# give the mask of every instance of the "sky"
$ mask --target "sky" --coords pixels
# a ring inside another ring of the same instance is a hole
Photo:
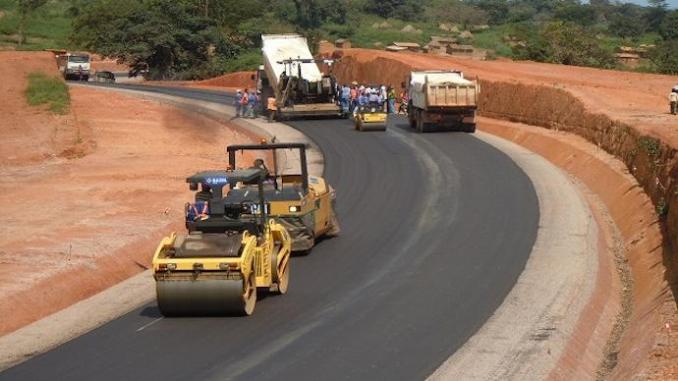
[[[678,0],[668,0],[667,3],[671,9],[678,9]],[[626,1],[629,2],[644,6],[647,6],[648,4],[646,0],[630,0]]]

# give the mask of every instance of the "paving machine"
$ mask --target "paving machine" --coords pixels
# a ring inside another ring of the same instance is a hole
[[[264,200],[264,173],[258,168],[245,170],[211,171],[200,172],[186,179],[192,190],[196,191],[199,183],[210,196],[201,206],[199,201],[189,207],[195,209],[205,209],[200,213],[194,213],[187,223],[188,234],[173,234],[163,239],[157,248],[152,262],[156,287],[158,307],[164,316],[191,315],[250,315],[254,310],[257,299],[257,289],[268,290],[280,294],[286,293],[288,289],[291,239],[285,227],[268,216],[270,207]],[[224,196],[224,191],[233,192],[240,186],[253,186],[259,190],[251,196],[239,197],[235,200],[228,194]]]
[[[383,109],[383,105],[375,104],[371,105],[370,104],[358,106],[355,115],[355,129],[361,131],[385,131],[387,127],[387,122],[388,114]]]
[[[315,116],[329,116],[342,117],[346,115],[336,102],[338,98],[336,80],[333,75],[321,73],[318,64],[325,64],[330,65],[335,61],[328,59],[315,59],[311,53],[306,38],[296,34],[279,34],[275,35],[262,35],[262,49],[264,65],[258,70],[256,76],[257,88],[261,93],[262,99],[266,100],[270,97],[274,97],[276,101],[275,119],[279,120],[296,117]]]
[[[255,151],[258,157],[253,166],[263,169],[267,174],[266,184],[264,185],[263,194],[266,203],[270,205],[270,216],[274,218],[286,228],[292,238],[292,251],[307,252],[311,250],[317,238],[323,236],[335,236],[340,232],[339,224],[334,211],[335,193],[331,186],[321,177],[309,175],[306,154],[306,145],[301,143],[277,143],[269,144],[234,145],[227,147],[230,168],[237,168],[237,153],[243,151]],[[250,187],[245,187],[231,192],[228,197],[241,198],[250,198],[257,190]],[[264,163],[268,160],[269,164]]]

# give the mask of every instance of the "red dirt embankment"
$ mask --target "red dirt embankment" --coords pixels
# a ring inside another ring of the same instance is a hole
[[[525,62],[483,62],[410,53],[393,53],[360,49],[346,49],[341,52],[342,60],[333,69],[340,82],[386,83],[399,89],[412,69],[461,69],[468,75],[481,77],[480,111],[483,115],[577,134],[621,160],[649,196],[655,208],[647,200],[644,206],[632,203],[626,198],[639,190],[632,188],[617,193],[618,184],[613,176],[591,173],[591,187],[603,199],[623,235],[634,282],[632,317],[622,339],[619,353],[615,354],[619,364],[610,376],[614,379],[628,379],[634,376],[645,377],[668,375],[662,369],[675,363],[678,358],[678,340],[674,340],[668,348],[664,323],[678,324],[675,304],[666,269],[673,267],[673,274],[678,273],[678,162],[676,154],[678,146],[678,118],[668,114],[667,96],[671,87],[678,82],[678,77],[643,74]],[[659,221],[664,230],[664,247],[659,230]],[[511,132],[495,129],[493,133],[505,135]]]
[[[227,144],[250,142],[252,138],[227,125],[170,107],[111,92],[84,88],[71,88],[72,107],[66,116],[54,116],[44,109],[27,106],[24,95],[26,73],[36,70],[55,73],[53,55],[38,53],[0,53],[0,85],[2,89],[0,132],[1,146],[0,207],[3,211],[0,241],[0,336],[100,291],[147,268],[158,240],[173,229],[183,229],[183,204],[192,197],[183,179],[197,170],[224,168],[224,148]]]
[[[219,87],[233,90],[236,89],[254,89],[256,86],[255,80],[251,78],[256,73],[252,71],[240,72],[230,73],[217,77],[205,80],[192,82],[188,83],[187,85],[198,87]]]
[[[21,52],[0,52],[0,93],[2,97],[0,104],[0,141],[0,169],[10,165],[30,163],[36,164],[49,158],[68,155],[67,150],[71,148],[76,139],[73,114],[59,115],[45,112],[43,108],[34,108],[27,105],[24,93],[27,83],[26,75],[33,72],[39,72],[54,76],[59,76],[53,54],[46,52],[35,53]],[[32,136],[31,140],[26,141],[26,136]]]

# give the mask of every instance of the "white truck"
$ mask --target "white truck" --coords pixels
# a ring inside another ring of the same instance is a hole
[[[462,72],[456,71],[431,70],[431,71],[412,71],[408,83],[408,93],[409,97],[408,114],[410,126],[421,132],[425,132],[437,130],[456,130],[473,133],[476,127],[475,117],[480,89],[478,82],[465,79]]]
[[[279,120],[299,116],[343,116],[341,108],[337,103],[336,79],[332,76],[321,73],[318,64],[322,63],[331,65],[331,60],[316,60],[310,52],[306,38],[296,34],[278,34],[274,35],[262,35],[263,66],[257,73],[257,88],[261,93],[262,104],[266,106],[268,97],[276,97],[276,113],[275,118]]]
[[[63,53],[65,54],[60,54],[56,57],[57,61],[58,69],[63,76],[65,80],[74,79],[88,81],[90,74],[91,66],[90,55],[83,53]]]

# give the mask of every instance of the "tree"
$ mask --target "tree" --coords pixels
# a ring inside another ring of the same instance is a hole
[[[365,9],[367,12],[372,13],[385,18],[389,18],[393,16],[397,8],[404,4],[406,0],[380,0],[376,1],[368,2]]]
[[[587,4],[581,4],[577,2],[564,2],[556,6],[554,16],[557,19],[562,21],[575,23],[584,26],[589,26],[595,23],[596,19],[596,15],[593,8]]]
[[[489,18],[488,22],[493,25],[498,25],[506,23],[510,7],[506,0],[473,0],[471,3],[488,14]]]
[[[672,40],[659,41],[654,49],[650,53],[650,59],[656,66],[658,71],[665,74],[676,75],[678,74],[678,40],[674,39]]]
[[[645,15],[645,19],[649,29],[653,31],[657,31],[668,12],[668,6],[666,0],[648,0],[649,6]]]
[[[213,22],[203,17],[191,14],[188,4],[171,0],[97,0],[74,20],[73,38],[84,47],[108,57],[113,57],[131,66],[134,72],[149,68],[152,78],[170,78],[177,72],[194,72],[208,65],[210,58],[210,47],[226,50],[230,49],[219,37]]]
[[[428,1],[422,0],[377,0],[366,2],[365,11],[386,18],[396,17],[403,20],[414,20],[419,19],[423,12],[424,7]]]
[[[592,34],[576,24],[559,22],[554,22],[546,25],[541,34],[548,46],[548,53],[550,62],[568,65],[586,66],[612,68],[616,63],[613,55],[609,52],[601,48],[598,41]]]
[[[558,21],[546,24],[538,33],[534,33],[534,28],[528,25],[524,25],[514,32],[519,42],[513,49],[516,58],[570,65],[600,67],[610,68],[615,66],[615,60],[611,53],[601,48],[595,37],[580,26],[575,24]]]
[[[29,16],[36,10],[47,2],[47,0],[18,0],[19,23],[18,28],[18,33],[19,37],[18,44],[19,46],[23,45],[26,41],[25,33],[28,20]]]
[[[632,38],[637,37],[646,31],[647,27],[642,8],[632,4],[624,4],[616,8],[616,12],[610,16],[610,20],[609,31],[615,35],[624,38]]]
[[[426,18],[440,22],[452,23],[461,25],[465,28],[469,25],[483,25],[488,23],[488,16],[486,12],[476,7],[459,0],[433,0],[426,9]]]
[[[659,33],[661,37],[665,40],[678,40],[678,10],[674,10],[665,17],[662,22],[659,29]]]

